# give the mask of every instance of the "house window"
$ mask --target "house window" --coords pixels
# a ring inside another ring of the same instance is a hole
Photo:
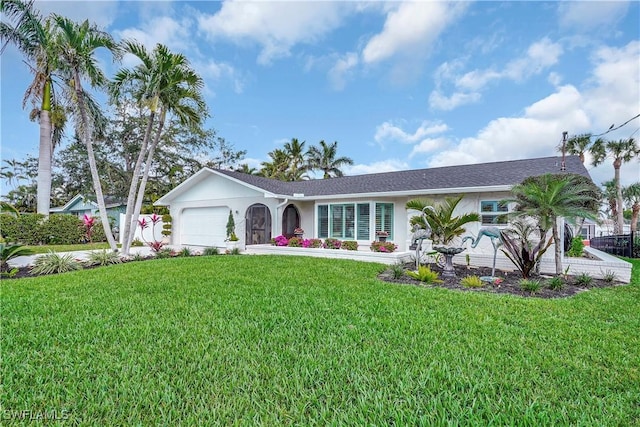
[[[340,204],[318,205],[317,210],[317,222],[318,238],[324,238],[331,237],[345,240],[348,239],[367,240],[371,239],[370,232],[370,203],[350,203],[346,204]]]
[[[394,207],[392,203],[376,203],[375,208],[375,231],[385,231],[389,234],[388,239],[393,241],[393,219]]]
[[[507,224],[507,213],[509,212],[508,205],[499,201],[481,201],[480,211],[482,225],[502,225]]]

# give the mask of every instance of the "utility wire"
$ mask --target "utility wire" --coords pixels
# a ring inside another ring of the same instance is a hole
[[[613,125],[606,131],[600,134],[594,135],[591,136],[593,137],[598,137],[602,136],[619,129],[621,128],[633,120],[639,117],[640,117],[640,114],[638,114],[625,122],[619,126],[615,127]]]

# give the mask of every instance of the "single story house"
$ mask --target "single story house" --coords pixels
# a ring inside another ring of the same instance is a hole
[[[337,238],[341,240],[357,240],[361,249],[367,250],[376,237],[376,231],[385,231],[390,234],[387,240],[396,243],[399,251],[408,251],[411,244],[410,218],[418,213],[405,209],[406,202],[415,198],[427,198],[437,201],[447,196],[464,195],[455,214],[466,212],[479,212],[482,222],[467,225],[467,234],[476,235],[482,225],[495,225],[496,218],[508,211],[509,207],[502,206],[499,201],[509,197],[511,187],[530,176],[561,172],[561,157],[538,158],[392,172],[293,182],[285,182],[228,170],[202,169],[158,200],[155,205],[169,206],[172,219],[172,244],[177,245],[224,247],[229,211],[233,214],[241,247],[270,243],[270,238],[283,234],[290,237],[298,227],[303,229],[305,238]],[[566,172],[590,176],[577,156],[566,156]],[[475,250],[493,252],[490,242],[485,242]]]
[[[55,207],[50,209],[50,214],[72,214],[82,219],[85,214],[90,216],[99,217],[98,203],[88,200],[83,195],[77,195],[61,207]],[[105,197],[105,203],[108,217],[112,219],[115,227],[119,227],[120,213],[124,213],[126,210],[126,203],[114,199],[110,197]]]

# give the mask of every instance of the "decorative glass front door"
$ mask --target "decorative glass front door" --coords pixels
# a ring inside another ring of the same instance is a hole
[[[271,239],[271,217],[268,207],[262,204],[255,204],[248,207],[245,217],[247,226],[246,229],[246,245],[263,244],[269,243]]]

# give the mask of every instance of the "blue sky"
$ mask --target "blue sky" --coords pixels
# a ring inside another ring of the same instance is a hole
[[[35,6],[45,13],[56,12],[77,20],[90,19],[119,39],[134,38],[151,48],[158,42],[185,54],[205,80],[207,101],[212,114],[209,125],[238,149],[248,150],[246,162],[255,167],[267,158],[267,153],[295,137],[310,144],[338,141],[339,154],[353,158],[356,164],[345,172],[355,174],[556,155],[564,130],[571,135],[586,132],[597,134],[640,114],[640,2],[367,2],[345,1],[256,2],[118,1],[36,1]],[[22,97],[31,77],[16,49],[8,48],[2,56],[1,109],[2,159],[21,158],[28,154],[37,155],[38,127],[28,120],[28,111],[20,108]],[[620,129],[605,136],[612,139],[640,137],[640,119],[636,119]],[[623,166],[622,184],[640,181],[640,164],[637,159]],[[588,167],[596,184],[614,177],[611,161],[598,168]],[[135,64],[127,57],[121,65],[104,62],[105,71],[111,77],[119,67]]]

